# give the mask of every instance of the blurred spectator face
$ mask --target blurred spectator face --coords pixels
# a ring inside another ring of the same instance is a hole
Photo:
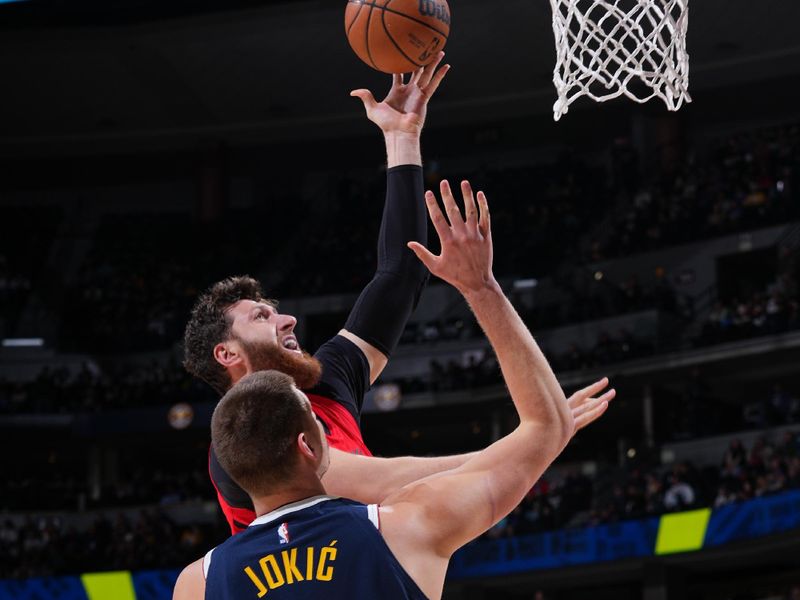
[[[293,331],[297,321],[295,317],[278,313],[274,307],[266,303],[249,300],[241,300],[229,308],[227,312],[232,320],[231,333],[233,340],[237,342],[248,366],[248,373],[265,370],[277,370],[292,376],[300,389],[312,388],[319,380],[321,373],[321,365],[317,360],[301,349]]]

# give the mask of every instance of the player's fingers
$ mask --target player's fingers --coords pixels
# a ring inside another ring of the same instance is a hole
[[[426,66],[421,74],[418,84],[420,88],[425,89],[431,82],[432,78],[437,71],[437,68],[441,62],[444,56],[444,52],[440,51],[434,60]]]
[[[477,228],[478,222],[478,216],[473,191],[469,181],[465,180],[461,182],[461,188],[464,205],[467,228],[472,232]]]
[[[593,398],[589,398],[583,402],[572,407],[571,408],[571,412],[574,418],[578,419],[577,418],[586,413],[594,410],[602,401],[599,399]]]
[[[440,184],[440,191],[442,196],[442,200],[452,229],[455,232],[459,232],[464,231],[464,221],[461,212],[456,203],[449,182],[446,180],[442,180]]]
[[[359,89],[351,91],[350,96],[359,98],[363,103],[367,111],[369,111],[377,104],[371,91],[366,89]]]
[[[427,85],[422,88],[425,93],[430,97],[436,92],[439,86],[449,71],[452,65],[446,64],[436,71],[431,80]]]
[[[478,227],[479,225],[479,231],[487,238],[491,237],[491,221],[487,198],[483,192],[479,190],[477,197],[480,213]]]
[[[598,419],[604,414],[608,407],[608,402],[601,402],[592,407],[589,411],[583,413],[575,418],[575,431],[577,431],[584,428]]]
[[[616,389],[611,389],[597,398],[584,396],[580,396],[576,394],[569,398],[568,405],[573,412],[573,415],[589,410],[600,402],[605,402],[610,403],[616,396]]]
[[[602,395],[597,398],[598,400],[603,401],[609,402],[615,398],[616,396],[616,390],[612,388],[612,389],[606,392]]]
[[[584,399],[595,395],[607,387],[609,382],[608,378],[605,377],[576,392],[570,397],[570,405],[574,401],[576,403]]]
[[[426,204],[431,221],[441,241],[443,242],[451,238],[451,230],[445,218],[440,209],[435,196],[431,191],[427,191],[425,195]]]
[[[425,67],[419,67],[413,72],[409,81],[409,85],[420,85],[420,81],[423,76],[425,71]]]
[[[419,259],[429,271],[433,272],[437,256],[434,255],[423,246],[417,242],[413,242],[408,242],[407,246]]]
[[[393,87],[398,87],[402,86],[404,82],[403,79],[403,75],[401,74],[393,74]]]

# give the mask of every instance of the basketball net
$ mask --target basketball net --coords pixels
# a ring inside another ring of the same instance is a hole
[[[554,118],[557,122],[577,98],[586,95],[599,103],[624,95],[640,104],[654,97],[660,97],[671,111],[677,111],[684,102],[692,102],[688,90],[689,58],[686,47],[686,35],[688,23],[688,0],[550,0],[553,12],[553,25],[557,58],[553,79],[559,97],[554,106]]]

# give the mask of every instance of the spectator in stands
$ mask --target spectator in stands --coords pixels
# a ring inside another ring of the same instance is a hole
[[[785,431],[782,435],[780,440],[775,449],[776,454],[785,460],[789,460],[796,457],[800,456],[800,434],[790,431]]]
[[[728,448],[723,458],[722,472],[724,476],[737,477],[741,474],[746,458],[746,452],[740,439],[733,439],[730,443]]]
[[[676,471],[670,476],[669,481],[670,485],[665,492],[664,497],[664,506],[667,511],[679,511],[686,510],[693,507],[695,502],[695,491],[688,482],[684,480],[683,475]]]
[[[727,484],[722,484],[719,489],[716,497],[714,500],[714,507],[718,507],[726,505],[737,501],[737,495],[731,490]]]
[[[770,399],[768,408],[769,412],[769,422],[775,425],[779,425],[792,422],[796,415],[797,405],[797,399],[787,392],[780,383],[776,383],[773,388],[772,395]]]

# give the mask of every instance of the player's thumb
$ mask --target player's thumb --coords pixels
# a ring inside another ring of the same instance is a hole
[[[435,261],[435,256],[426,248],[418,242],[410,241],[412,242],[408,242],[407,246],[419,259],[431,272]]]
[[[359,98],[363,103],[365,107],[368,111],[375,106],[376,102],[373,95],[370,90],[364,89],[359,89],[351,91],[350,96]]]

